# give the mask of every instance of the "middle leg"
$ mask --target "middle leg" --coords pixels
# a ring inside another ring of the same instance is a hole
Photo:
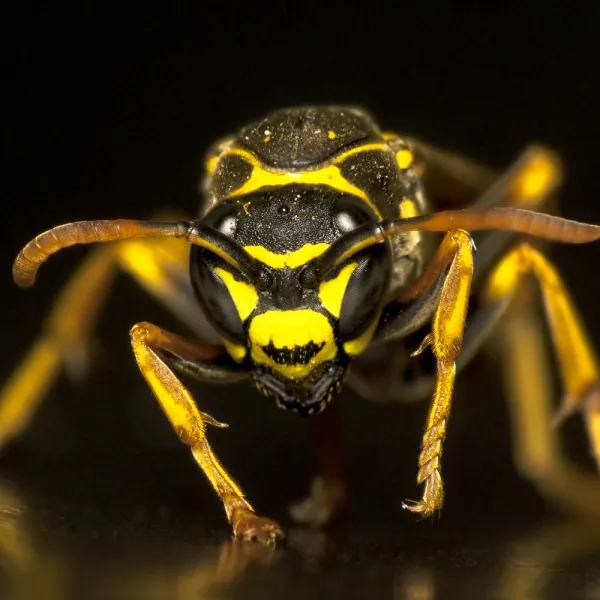
[[[553,266],[538,249],[524,242],[506,255],[491,275],[484,290],[484,300],[493,302],[505,295],[514,295],[514,290],[519,290],[497,335],[502,358],[513,423],[515,461],[522,475],[532,480],[543,494],[570,511],[597,517],[599,513],[600,481],[569,461],[560,446],[556,425],[573,412],[581,413],[587,428],[593,457],[600,465],[600,429],[599,388],[600,371],[594,350],[562,280]],[[546,341],[534,299],[541,292],[560,377],[565,393],[564,398],[553,419],[554,408],[549,384],[551,380],[546,349]]]

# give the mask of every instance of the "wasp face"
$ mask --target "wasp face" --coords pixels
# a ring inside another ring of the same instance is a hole
[[[203,220],[234,241],[260,265],[261,276],[253,282],[217,255],[204,249],[194,248],[191,262],[192,278],[198,298],[232,358],[249,369],[256,386],[262,393],[275,399],[279,406],[305,414],[320,412],[338,389],[350,358],[362,352],[370,340],[379,319],[383,297],[390,275],[390,262],[386,246],[369,247],[339,266],[321,282],[307,276],[309,263],[325,252],[336,239],[367,221],[375,219],[356,198],[319,186],[287,186],[274,192],[262,191],[244,195],[243,200],[230,200],[220,203]]]

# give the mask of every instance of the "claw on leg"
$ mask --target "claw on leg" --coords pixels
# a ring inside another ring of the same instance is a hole
[[[274,546],[277,541],[284,538],[284,533],[280,526],[274,521],[268,518],[259,516],[247,508],[240,507],[233,510],[231,516],[231,520],[233,527],[234,535],[246,541],[257,542],[267,546]]]
[[[224,353],[222,348],[209,346],[190,341],[163,330],[150,323],[144,322],[134,325],[130,334],[135,356],[140,369],[175,431],[183,443],[189,446],[196,461],[205,474],[222,501],[228,518],[232,525],[235,536],[272,546],[283,533],[278,524],[268,518],[256,516],[242,491],[214,454],[206,438],[206,426],[227,427],[209,415],[200,411],[186,387],[177,378],[165,360],[166,351],[173,361],[177,357],[200,364],[210,365],[210,361]]]
[[[444,488],[442,479],[439,470],[436,469],[424,482],[424,488],[422,497],[420,501],[415,501],[409,500],[404,502],[402,506],[405,510],[422,515],[423,519],[431,517],[442,508],[444,497]]]

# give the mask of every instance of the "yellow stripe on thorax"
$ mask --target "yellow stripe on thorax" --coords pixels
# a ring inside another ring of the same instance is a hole
[[[228,149],[220,156],[219,160],[230,155],[235,155],[239,156],[251,164],[253,168],[250,178],[241,186],[229,194],[229,198],[246,194],[267,186],[283,186],[296,183],[304,184],[327,185],[337,190],[355,195],[363,200],[371,209],[378,218],[382,218],[381,214],[366,193],[360,188],[352,184],[341,174],[340,165],[349,157],[359,153],[370,151],[380,151],[387,152],[391,151],[387,144],[379,143],[371,143],[356,147],[344,152],[335,158],[332,163],[315,169],[303,170],[280,170],[268,168],[253,154],[245,149],[237,148]]]
[[[395,156],[397,165],[399,169],[404,170],[408,169],[412,165],[414,161],[414,157],[411,151],[407,149],[402,149],[397,152]]]

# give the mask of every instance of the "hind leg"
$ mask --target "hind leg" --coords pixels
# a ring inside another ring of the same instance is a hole
[[[557,414],[551,401],[550,376],[543,329],[536,312],[530,289],[523,288],[498,331],[506,384],[513,422],[515,463],[523,475],[533,481],[543,494],[572,511],[600,515],[600,481],[586,474],[566,459],[561,450],[556,425],[569,414],[577,412],[583,415],[590,441],[591,451],[596,463],[600,466],[600,395],[598,362],[590,342],[565,288],[557,272],[541,252],[524,243],[512,250],[500,263],[492,274],[484,292],[484,298],[495,301],[503,295],[513,293],[517,286],[528,283],[522,279],[536,279],[541,291],[565,395]]]
[[[49,389],[64,368],[72,378],[81,378],[86,372],[95,328],[100,311],[104,305],[116,274],[120,270],[127,272],[145,289],[200,335],[202,331],[198,324],[206,323],[194,299],[187,272],[189,246],[185,241],[172,239],[159,240],[133,240],[104,245],[94,251],[84,261],[58,296],[43,328],[43,332],[0,391],[0,449],[25,428]]]

